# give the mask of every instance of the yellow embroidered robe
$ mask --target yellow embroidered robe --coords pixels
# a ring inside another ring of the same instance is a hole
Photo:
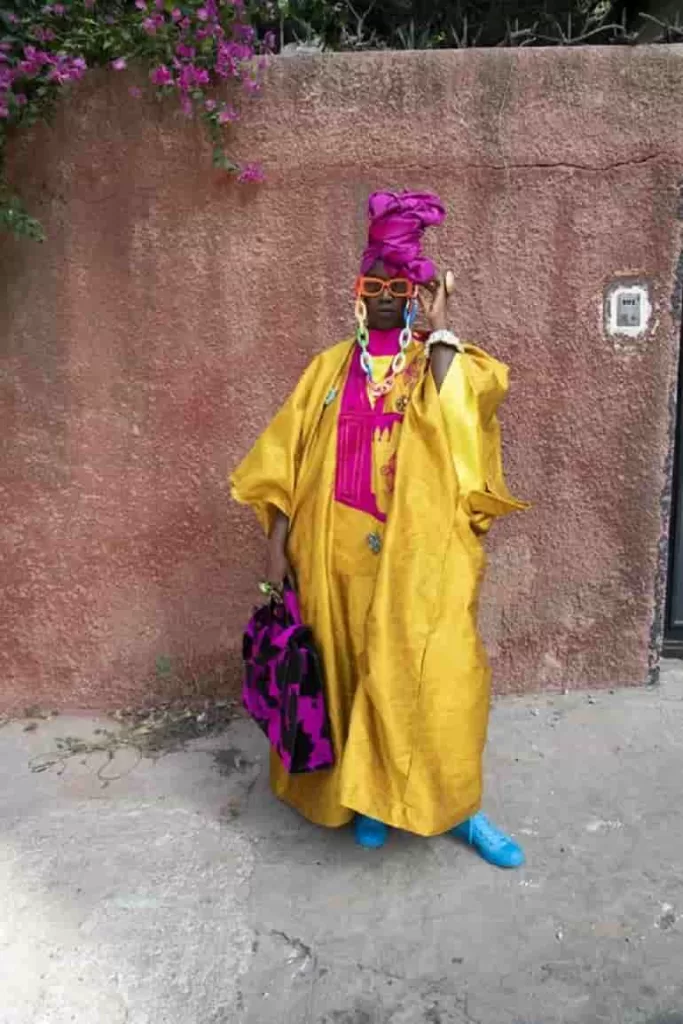
[[[289,777],[274,753],[271,757],[271,783],[276,794],[313,822],[327,826],[343,826],[358,812],[424,836],[442,833],[477,811],[481,800],[482,766],[490,700],[490,671],[477,629],[477,600],[486,559],[479,539],[496,517],[527,506],[511,497],[504,482],[497,408],[507,392],[507,368],[473,345],[455,357],[439,393],[422,351],[413,357],[412,390],[405,397],[386,523],[335,501],[337,426],[341,397],[355,344],[346,341],[315,358],[287,402],[231,478],[234,498],[253,507],[268,534],[278,508],[290,519],[288,552],[295,571],[304,620],[311,626],[323,659],[336,762],[332,770]]]

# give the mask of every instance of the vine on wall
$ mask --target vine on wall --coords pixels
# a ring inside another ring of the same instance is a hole
[[[277,18],[277,8],[271,4],[251,4],[243,0],[74,0],[44,4],[19,0],[13,9],[0,10],[0,228],[36,239],[44,237],[41,225],[29,214],[5,177],[4,160],[8,138],[14,131],[49,116],[58,98],[62,99],[93,67],[104,66],[119,74],[131,64],[146,66],[149,89],[163,98],[174,97],[186,116],[202,120],[213,143],[213,164],[244,182],[260,181],[263,173],[256,164],[241,165],[228,154],[226,130],[240,118],[238,104],[226,101],[224,83],[233,83],[232,96],[258,93],[267,56],[275,46],[275,35],[268,31],[258,32],[253,22]],[[128,93],[131,104],[140,98],[142,90],[132,86]]]

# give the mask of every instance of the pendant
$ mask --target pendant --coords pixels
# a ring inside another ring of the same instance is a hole
[[[324,407],[326,408],[330,406],[336,399],[338,394],[338,390],[333,386],[327,394],[324,401]]]
[[[391,374],[382,381],[378,383],[376,383],[370,379],[368,381],[368,389],[371,396],[374,400],[382,397],[386,397],[392,390],[395,382],[395,376]]]

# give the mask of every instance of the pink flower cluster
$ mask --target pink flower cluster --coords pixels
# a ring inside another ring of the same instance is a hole
[[[126,43],[114,52],[108,66],[117,72],[125,71],[131,61],[141,57],[152,62],[149,78],[153,88],[176,95],[184,112],[189,116],[199,116],[208,124],[215,145],[222,153],[221,128],[238,120],[239,115],[234,106],[211,95],[212,90],[229,81],[238,82],[247,94],[259,90],[266,55],[275,45],[274,37],[266,39],[265,46],[259,44],[253,26],[249,23],[245,0],[186,0],[180,7],[162,0],[135,0],[127,15],[129,30],[118,37]],[[59,86],[81,79],[88,68],[84,57],[61,51],[59,40],[67,37],[74,14],[71,5],[63,1],[45,4],[40,15],[30,21],[5,14],[5,20],[25,25],[30,46],[0,41],[0,119],[18,116],[34,94],[33,86],[38,82]],[[262,170],[250,164],[236,170],[240,181],[253,182],[262,180]],[[115,32],[117,27],[113,18],[104,12],[89,16],[98,18]],[[233,171],[235,165],[226,157],[217,164]],[[86,8],[97,12],[96,0],[83,0]],[[130,95],[138,97],[141,91],[134,85],[129,90]]]
[[[208,87],[215,80],[238,79],[251,92],[258,83],[263,65],[256,58],[256,42],[254,28],[245,21],[241,3],[235,0],[230,3],[207,0],[196,9],[193,16],[184,15],[178,7],[167,12],[163,1],[156,0],[156,10],[151,9],[151,0],[136,0],[136,6],[145,15],[143,26],[148,33],[155,34],[163,29],[170,30],[175,37],[173,64],[163,63],[153,69],[150,76],[153,84],[164,88],[175,87],[183,104],[191,100],[192,95]],[[207,47],[207,40],[213,45]]]
[[[173,58],[151,68],[150,79],[152,85],[162,90],[176,92],[183,112],[188,116],[198,114],[216,127],[232,123],[240,117],[235,107],[205,94],[211,87],[228,80],[239,81],[247,93],[256,92],[260,87],[265,56],[257,57],[258,45],[254,28],[247,22],[242,0],[204,0],[190,15],[177,8],[169,9],[163,0],[136,0],[136,7],[144,18],[142,23],[144,31],[151,35],[163,34],[167,42],[172,42]],[[239,177],[244,182],[260,181],[263,173],[251,164],[241,170]],[[126,66],[123,55],[112,64],[117,69]],[[274,47],[275,39],[271,36],[266,42],[265,52]]]
[[[74,57],[63,53],[47,51],[32,45],[25,46],[19,60],[12,60],[10,43],[0,43],[0,118],[7,119],[13,111],[26,106],[27,98],[24,88],[30,81],[41,80],[59,85],[79,80],[83,77],[87,69],[86,61],[81,57]]]
[[[255,164],[247,164],[242,169],[238,177],[238,181],[243,184],[252,183],[259,183],[263,182],[265,177],[262,168]]]

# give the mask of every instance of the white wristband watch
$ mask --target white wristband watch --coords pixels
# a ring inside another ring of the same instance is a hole
[[[461,341],[452,331],[445,329],[433,331],[429,336],[426,343],[426,347],[427,357],[431,354],[432,345],[443,345],[452,348],[461,353],[465,350]]]

